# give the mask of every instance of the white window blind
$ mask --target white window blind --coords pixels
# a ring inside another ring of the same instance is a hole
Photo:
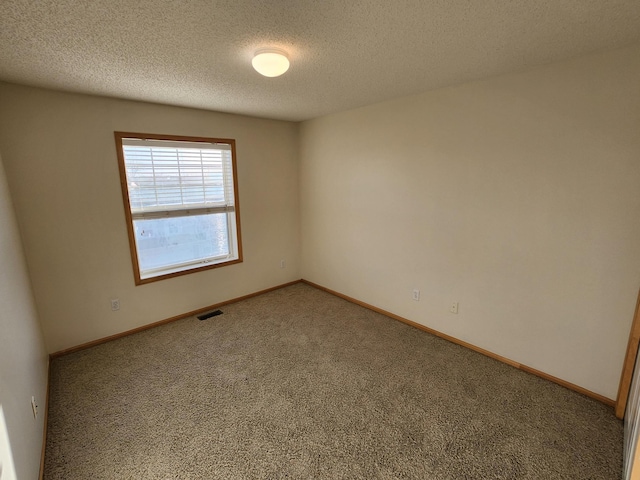
[[[122,142],[130,207],[133,220],[233,212],[235,208],[231,146],[227,144],[139,139],[123,138]]]

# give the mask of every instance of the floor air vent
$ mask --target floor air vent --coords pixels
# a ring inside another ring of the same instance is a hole
[[[199,315],[196,317],[200,320],[205,320],[214,316],[217,316],[222,314],[224,313],[220,310],[216,310],[211,312],[210,312]]]

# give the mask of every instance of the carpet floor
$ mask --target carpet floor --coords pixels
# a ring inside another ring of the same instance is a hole
[[[223,307],[224,314],[204,321],[188,318],[61,357],[52,361],[44,479],[306,479],[621,479],[623,426],[610,408],[596,401],[301,283]]]

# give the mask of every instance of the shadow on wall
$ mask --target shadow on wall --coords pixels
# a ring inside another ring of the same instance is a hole
[[[0,480],[15,480],[17,479],[14,466],[5,419],[2,405],[0,403]]]

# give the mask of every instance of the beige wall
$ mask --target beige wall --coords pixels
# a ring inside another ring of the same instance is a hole
[[[0,83],[0,146],[13,196],[36,301],[48,350],[53,352],[300,278],[298,263],[299,241],[297,124],[196,110],[56,92]],[[123,131],[232,138],[236,140],[244,263],[138,286],[134,282],[120,187],[113,131]],[[120,298],[121,310],[113,313],[109,305],[112,298]],[[286,259],[286,269],[280,269],[280,259]]]
[[[387,310],[614,399],[640,279],[640,47],[626,49],[392,101],[304,122],[301,128],[301,193],[302,277]],[[449,314],[449,304],[459,301],[459,315]],[[420,302],[410,300],[413,288],[421,289]]]
[[[45,403],[47,383],[47,357],[38,320],[17,227],[2,160],[0,159],[0,384],[0,415],[4,415],[4,422],[0,418],[0,460],[5,468],[4,475],[10,475],[10,462],[15,467],[16,479],[34,479],[38,477],[43,437]],[[33,395],[41,408],[38,417],[34,420],[31,409],[31,399]],[[3,433],[4,423],[7,431]],[[13,456],[13,463],[8,459]]]

